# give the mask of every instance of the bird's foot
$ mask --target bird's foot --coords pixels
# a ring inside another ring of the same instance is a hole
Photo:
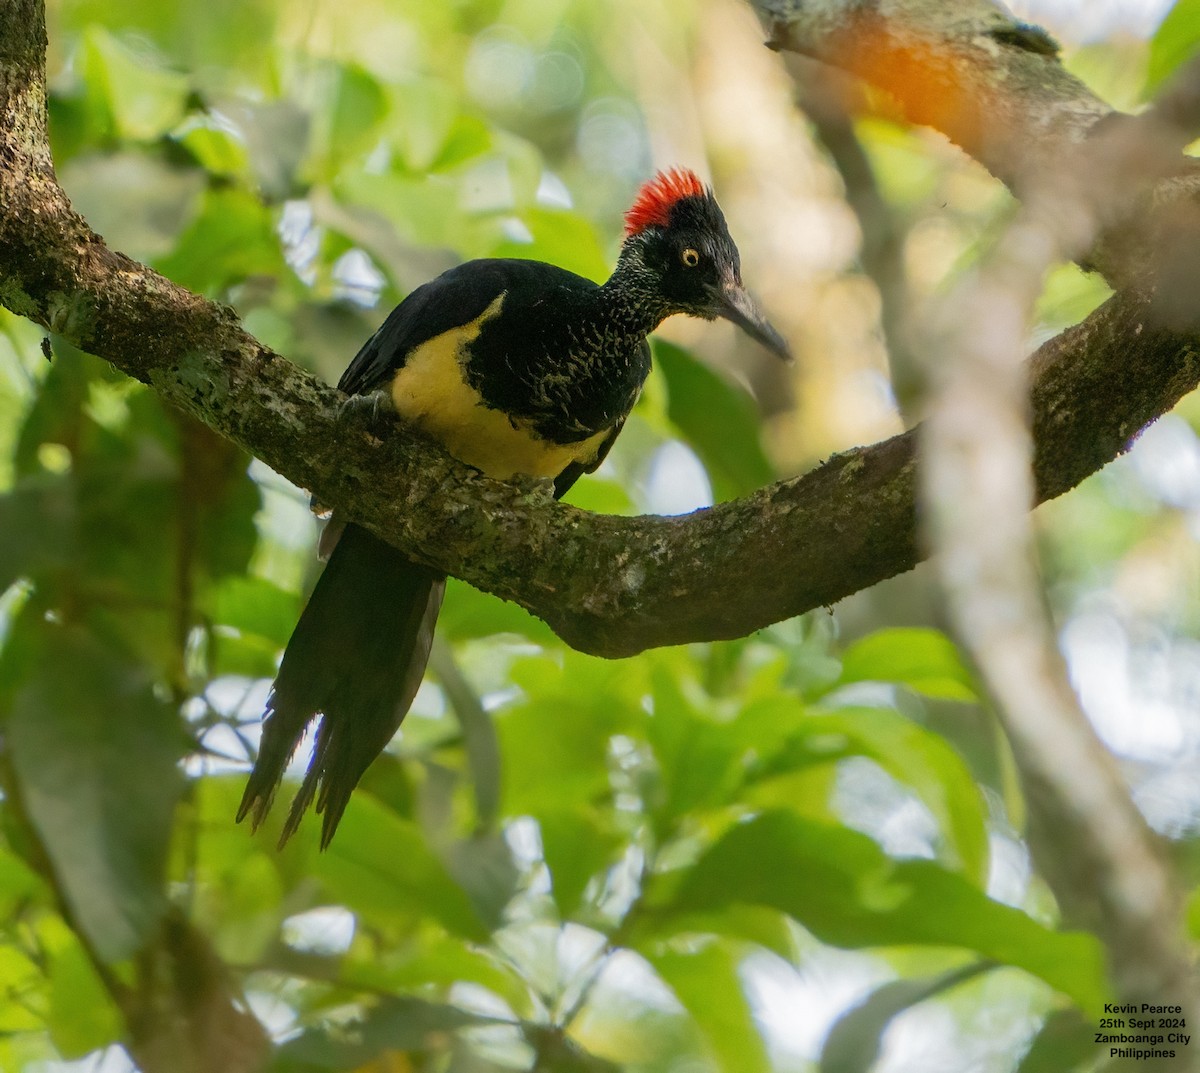
[[[339,423],[358,419],[360,415],[376,431],[381,430],[387,420],[394,416],[395,411],[390,398],[386,392],[379,390],[364,394],[349,395],[339,405],[337,419]]]
[[[555,482],[553,478],[547,477],[535,477],[519,474],[511,478],[511,483],[515,485],[525,497],[535,501],[540,501],[555,498]]]

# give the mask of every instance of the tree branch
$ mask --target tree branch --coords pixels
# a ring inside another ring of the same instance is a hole
[[[915,532],[913,435],[838,455],[809,474],[771,486],[749,497],[681,518],[619,518],[591,515],[522,488],[488,480],[402,428],[373,431],[358,414],[339,421],[338,394],[249,337],[231,311],[194,295],[107,247],[72,209],[54,177],[45,136],[44,23],[40,0],[5,0],[0,10],[0,303],[152,386],[160,395],[415,557],[531,610],[580,650],[608,656],[629,655],[653,646],[739,636],[853,593],[912,567],[921,557]],[[1041,499],[1065,491],[1123,450],[1140,429],[1200,382],[1195,336],[1150,324],[1147,296],[1133,292],[1114,298],[1087,321],[1046,344],[1034,358],[1038,485]],[[1043,125],[1031,107],[1025,121]]]
[[[1033,532],[1025,510],[1034,496],[1029,454],[1036,439],[1038,495],[1056,478],[1041,465],[1056,432],[1055,406],[1045,406],[1049,367],[1037,360],[1023,371],[1017,359],[1044,275],[1054,261],[1092,247],[1092,258],[1116,279],[1146,256],[1114,260],[1113,251],[1143,230],[1161,237],[1168,214],[1194,240],[1189,211],[1195,189],[1167,189],[1144,205],[1143,193],[1180,171],[1178,151],[1200,120],[1197,68],[1187,71],[1144,119],[1082,125],[1098,102],[1057,64],[1045,40],[989,4],[940,4],[896,0],[881,5],[825,4],[817,21],[794,4],[772,2],[774,40],[802,45],[885,85],[910,115],[946,124],[947,132],[1021,191],[1023,209],[985,259],[938,303],[936,321],[943,330],[927,340],[931,416],[920,435],[929,457],[921,470],[920,490],[950,616],[981,671],[1013,748],[1029,805],[1030,846],[1068,921],[1092,928],[1107,945],[1115,993],[1127,1002],[1177,1001],[1192,1009],[1198,999],[1177,885],[1159,845],[1138,812],[1110,756],[1096,737],[1071,687],[1038,582]],[[1012,140],[1014,88],[1034,86],[1039,122],[1062,134],[1056,159],[1031,130],[1030,147]],[[1166,290],[1180,289],[1171,304],[1181,323],[1196,324],[1197,306],[1175,264],[1167,262]],[[1073,408],[1103,404],[1114,385],[1083,378]],[[1032,426],[1028,424],[1026,371],[1037,375]],[[1143,310],[1148,323],[1162,322],[1160,308]],[[997,121],[981,105],[990,90]],[[881,47],[900,56],[862,58]],[[939,59],[929,70],[913,60]]]

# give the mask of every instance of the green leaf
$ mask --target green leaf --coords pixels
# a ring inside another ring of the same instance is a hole
[[[571,918],[579,908],[586,886],[591,878],[611,864],[616,857],[622,841],[605,820],[603,813],[585,807],[565,808],[538,815],[544,860],[551,874],[552,893],[562,921]]]
[[[206,191],[198,216],[183,230],[173,252],[156,260],[154,267],[175,282],[191,289],[211,294],[217,293],[249,277],[259,275],[276,278],[288,271],[270,213],[259,200],[245,190],[215,186]]]
[[[666,818],[678,817],[697,809],[716,807],[728,801],[742,781],[742,757],[752,747],[737,722],[721,722],[695,709],[685,695],[678,676],[670,669],[659,666],[654,672],[653,715],[647,722],[647,736],[658,760],[664,793],[662,802],[655,802],[656,810]]]
[[[412,81],[393,90],[389,131],[389,141],[398,153],[407,169],[415,173],[433,170],[444,155],[449,160],[481,150],[490,139],[481,139],[477,126],[472,132],[472,125],[459,128],[462,141],[454,150],[449,145],[458,117],[458,100],[443,83],[430,81]]]
[[[406,243],[422,246],[442,247],[453,244],[454,229],[464,224],[457,186],[441,177],[411,177],[390,173],[358,172],[349,169],[337,179],[334,191],[342,205],[351,210],[365,208],[378,213],[395,228],[395,237]],[[365,243],[364,248],[371,250],[375,245],[384,248],[383,239],[376,243]]]
[[[50,1007],[47,1021],[51,1040],[63,1058],[75,1059],[120,1040],[125,1032],[122,1019],[81,945],[72,938],[63,949],[53,955],[50,971]]]
[[[7,996],[30,995],[42,996],[45,982],[45,969],[13,945],[7,943],[0,946],[0,994]],[[41,1031],[45,1029],[45,1005],[41,1002],[24,1004],[12,1001],[0,1002],[0,1038],[10,1033],[17,1033]],[[10,1068],[1,1062],[0,1068]]]
[[[207,870],[208,881],[202,895],[205,914],[212,922],[207,931],[216,952],[228,961],[240,964],[250,963],[261,957],[277,939],[280,920],[284,914],[282,881],[275,863],[260,850],[245,856],[237,867],[218,874],[215,869]],[[244,839],[247,845],[254,846],[250,839]]]
[[[761,445],[761,416],[753,400],[742,390],[708,368],[683,349],[656,338],[654,345],[654,356],[657,367],[666,380],[668,392],[667,415],[706,466],[717,500],[732,499],[768,484],[775,479],[775,472]]]
[[[447,133],[436,159],[430,165],[430,171],[447,171],[480,157],[493,148],[494,139],[491,129],[477,117],[459,115]]]
[[[1095,1021],[1084,1016],[1075,1008],[1055,1011],[1048,1017],[1019,1066],[1017,1073],[1067,1073],[1072,1070],[1093,1068],[1100,1049],[1095,1043]]]
[[[185,76],[164,69],[156,58],[144,48],[136,50],[101,27],[93,25],[87,29],[84,42],[82,71],[89,94],[102,113],[106,114],[114,134],[119,138],[133,140],[149,140],[162,136],[175,126],[183,114],[189,87]]]
[[[483,830],[490,830],[494,825],[500,802],[501,774],[499,746],[494,724],[471,685],[461,671],[449,647],[436,639],[431,651],[430,666],[438,678],[462,730],[469,771],[474,792],[478,823]]]
[[[723,938],[753,944],[777,955],[789,964],[796,961],[797,951],[793,927],[787,915],[769,907],[745,904],[723,906],[719,911],[673,914],[671,918],[671,933],[719,936]],[[647,935],[639,944],[643,947],[656,941],[653,935]]]
[[[430,1044],[432,1037],[466,1027],[498,1023],[497,1019],[469,1012],[447,1004],[439,1004],[408,996],[382,998],[358,1021],[339,1026],[335,1034],[319,1029],[311,1029],[284,1044],[277,1053],[276,1068],[346,1070],[361,1068],[384,1051],[416,1051]]]
[[[312,871],[330,897],[354,912],[381,925],[400,923],[414,915],[428,914],[454,934],[482,942],[489,933],[472,906],[471,900],[428,846],[416,825],[399,817],[368,795],[359,793],[355,796],[340,823],[337,836],[327,851],[314,856]]]
[[[245,144],[227,130],[203,118],[190,119],[171,136],[191,154],[196,161],[210,176],[237,177],[249,175],[250,165]]]
[[[668,951],[644,953],[657,973],[672,990],[693,1019],[701,1035],[716,1058],[721,1069],[731,1073],[768,1073],[772,1068],[763,1040],[741,986],[736,952],[721,943],[713,942],[698,949],[685,952]]]
[[[842,673],[837,685],[863,681],[870,681],[902,684],[917,692],[934,698],[963,701],[977,701],[981,694],[974,676],[964,662],[952,641],[939,631],[925,628],[891,628],[877,631],[852,644],[844,654]]]
[[[52,474],[23,478],[10,493],[0,497],[0,593],[21,576],[35,577],[48,571],[60,569],[71,560],[75,550],[76,511],[68,481]]]
[[[974,963],[931,978],[893,981],[878,988],[865,1000],[840,1016],[827,1035],[820,1058],[820,1073],[868,1073],[879,1053],[883,1033],[896,1016],[910,1008],[995,967],[989,963]]]
[[[367,154],[379,139],[379,124],[386,112],[384,91],[377,80],[366,70],[355,64],[340,64],[330,61],[323,66],[315,80],[319,88],[319,99],[327,105],[314,115],[310,141],[310,151],[316,172],[314,180],[332,180],[346,161]]]
[[[779,810],[731,827],[679,880],[678,890],[659,904],[659,914],[713,910],[740,903],[771,906],[789,914],[822,941],[851,949],[907,944],[963,947],[989,959],[1023,968],[1074,999],[1086,1012],[1098,1012],[1108,991],[1103,950],[1093,935],[1050,930],[1020,911],[990,900],[967,880],[926,860],[891,861],[869,837],[846,828],[810,821]]]
[[[181,787],[177,766],[182,740],[175,711],[159,700],[143,669],[128,664],[83,631],[38,624],[26,673],[15,694],[8,724],[11,756],[25,809],[46,851],[76,923],[105,961],[116,962],[134,953],[157,926],[165,905],[163,882],[172,814]]]
[[[616,480],[591,474],[586,474],[564,495],[564,501],[583,510],[594,513],[624,516],[631,516],[638,513],[634,501],[626,487]]]
[[[4,849],[0,849],[0,911],[0,919],[11,919],[7,910],[15,903],[35,898],[45,890],[42,878],[24,861],[13,853]]]
[[[890,709],[847,708],[828,714],[798,715],[795,721],[797,733],[765,765],[762,774],[768,776],[817,763],[831,763],[853,755],[870,758],[900,782],[912,788],[936,820],[944,843],[943,855],[950,866],[960,869],[981,888],[986,882],[988,867],[988,841],[985,804],[979,787],[967,765],[944,739]]]
[[[514,862],[511,847],[501,833],[477,833],[467,838],[454,841],[443,849],[442,857],[450,873],[466,893],[478,917],[490,932],[502,926],[505,911],[516,891],[521,876]]]
[[[551,658],[524,659],[512,667],[512,677],[529,699],[497,712],[496,724],[505,774],[502,812],[507,815],[541,814],[566,804],[592,800],[610,794],[607,754],[611,738],[643,718],[636,691],[636,676],[631,674],[632,661],[603,661],[568,652],[561,667]]]
[[[522,210],[519,217],[533,238],[528,243],[511,240],[503,240],[493,249],[492,256],[542,260],[560,266],[592,280],[601,281],[607,278],[609,271],[608,261],[592,223],[582,215],[568,210],[533,206]]]
[[[223,579],[210,596],[209,615],[214,624],[231,627],[242,633],[251,633],[270,641],[281,648],[285,645],[291,634],[300,612],[300,600],[297,595],[264,579],[250,575],[231,575]]]
[[[1160,25],[1150,42],[1145,89],[1146,96],[1152,96],[1175,71],[1200,50],[1200,0],[1177,0]]]
[[[261,637],[255,634],[240,634],[236,631],[217,626],[210,636],[206,665],[211,677],[233,676],[249,678],[273,678],[278,668],[281,644]]]
[[[355,946],[339,960],[339,980],[347,986],[364,990],[394,992],[415,989],[433,984],[448,986],[467,981],[478,984],[499,996],[519,1014],[528,1003],[528,991],[510,967],[499,958],[489,956],[486,949],[433,929],[380,956],[378,945],[373,942],[360,952]]]

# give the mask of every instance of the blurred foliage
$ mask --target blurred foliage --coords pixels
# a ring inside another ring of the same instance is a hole
[[[315,567],[304,495],[95,361],[54,338],[49,363],[32,326],[0,313],[0,775],[0,1069],[56,1069],[55,1060],[107,1056],[106,1071],[124,1069],[132,996],[157,985],[150,966],[186,920],[195,958],[222,979],[210,1002],[241,996],[275,1042],[273,1070],[476,1071],[867,1070],[889,1029],[938,1004],[953,1027],[941,1042],[988,1068],[1066,1069],[1090,1060],[1078,1029],[1110,994],[1094,938],[1059,929],[1046,890],[1028,872],[1010,770],[972,673],[949,640],[901,602],[851,615],[853,639],[824,611],[735,642],[652,652],[614,664],[576,655],[522,610],[452,582],[431,674],[401,735],[365,778],[328,853],[318,854],[311,829],[278,853],[271,825],[256,838],[232,822],[269,682]],[[57,167],[74,202],[114,245],[234,307],[262,339],[332,380],[392,304],[427,277],[463,258],[500,254],[544,258],[599,279],[614,257],[623,206],[648,167],[657,100],[643,87],[649,62],[686,84],[699,26],[720,6],[596,4],[581,0],[323,4],[63,0],[51,9],[51,121]],[[1043,514],[1048,576],[1062,618],[1133,592],[1129,616],[1178,646],[1200,635],[1193,533],[1200,499],[1153,459],[1200,458],[1191,402],[1167,426],[1173,448],[1116,465]],[[587,508],[627,513],[656,509],[655,482],[684,482],[698,501],[740,495],[777,475],[752,393],[687,347],[662,342],[646,394],[606,467],[571,495]],[[859,128],[899,227],[917,294],[969,264],[1012,204],[993,184],[925,139],[873,119]],[[1040,334],[1084,316],[1105,294],[1097,281],[1064,267],[1047,283]],[[1195,49],[1193,5],[1182,0],[1148,49],[1151,87]],[[1154,589],[1154,550],[1170,543],[1192,574]],[[678,442],[690,444],[691,478],[663,461]],[[845,299],[834,281],[788,280]]]

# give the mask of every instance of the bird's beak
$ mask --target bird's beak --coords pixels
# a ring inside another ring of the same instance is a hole
[[[754,300],[740,284],[729,282],[720,285],[709,286],[708,291],[712,299],[710,312],[734,323],[763,346],[784,361],[791,363],[793,359],[786,342],[768,321]]]

